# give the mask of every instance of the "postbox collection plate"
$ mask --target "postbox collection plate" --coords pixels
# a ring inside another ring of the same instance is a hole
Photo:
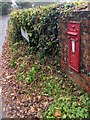
[[[68,37],[68,66],[77,72],[79,72],[80,60],[80,22],[70,21],[68,23],[68,33],[67,31]]]

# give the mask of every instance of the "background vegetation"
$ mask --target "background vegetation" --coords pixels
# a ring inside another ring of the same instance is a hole
[[[52,3],[50,2],[51,3],[47,2],[33,2],[35,3],[20,1],[22,2],[16,2],[17,6],[17,7],[16,6],[13,6],[12,7],[12,2],[0,1],[0,15],[6,15],[10,13],[13,9],[14,8],[15,9],[15,7],[17,8],[16,9],[21,9],[32,8],[32,5],[35,5],[33,7],[47,5]]]
[[[1,2],[0,0],[0,15],[7,15],[9,12],[10,14],[11,2]]]

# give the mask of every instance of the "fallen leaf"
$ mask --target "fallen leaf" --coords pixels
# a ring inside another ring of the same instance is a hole
[[[30,112],[34,113],[35,111],[35,109],[32,105],[30,108]]]
[[[7,76],[6,79],[9,79],[13,76]]]
[[[49,97],[48,100],[50,101],[54,101],[54,98],[53,97]]]
[[[3,113],[5,110],[5,108],[3,108]]]
[[[44,107],[48,106],[48,102],[44,102],[42,103]]]
[[[41,96],[40,95],[37,97],[39,101],[40,99],[41,101]]]
[[[54,115],[56,118],[60,118],[62,115],[58,108],[55,108],[54,113]]]

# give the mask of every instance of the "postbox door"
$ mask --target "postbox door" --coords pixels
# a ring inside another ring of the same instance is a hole
[[[73,69],[77,72],[79,72],[79,67],[80,59],[79,61],[80,57],[80,39],[79,28],[78,30],[76,29],[75,31],[75,26],[74,29],[72,27],[73,25],[72,23],[70,27],[72,28],[70,29],[69,28],[68,35],[68,66]],[[74,23],[74,27],[75,25],[78,26],[76,25],[78,24]]]

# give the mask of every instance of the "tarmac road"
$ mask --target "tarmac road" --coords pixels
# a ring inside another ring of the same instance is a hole
[[[2,46],[5,38],[7,26],[8,21],[9,17],[10,16],[3,16],[1,17],[0,15],[0,55],[2,51]]]
[[[0,16],[0,63],[1,65],[1,60],[2,48],[5,38],[6,34],[7,27],[9,16]],[[0,120],[3,118],[5,118],[4,113],[2,111],[2,102],[3,104],[2,99],[2,89],[1,82],[2,78],[1,77],[1,72],[0,74]],[[0,72],[1,70],[1,66],[0,67]]]

